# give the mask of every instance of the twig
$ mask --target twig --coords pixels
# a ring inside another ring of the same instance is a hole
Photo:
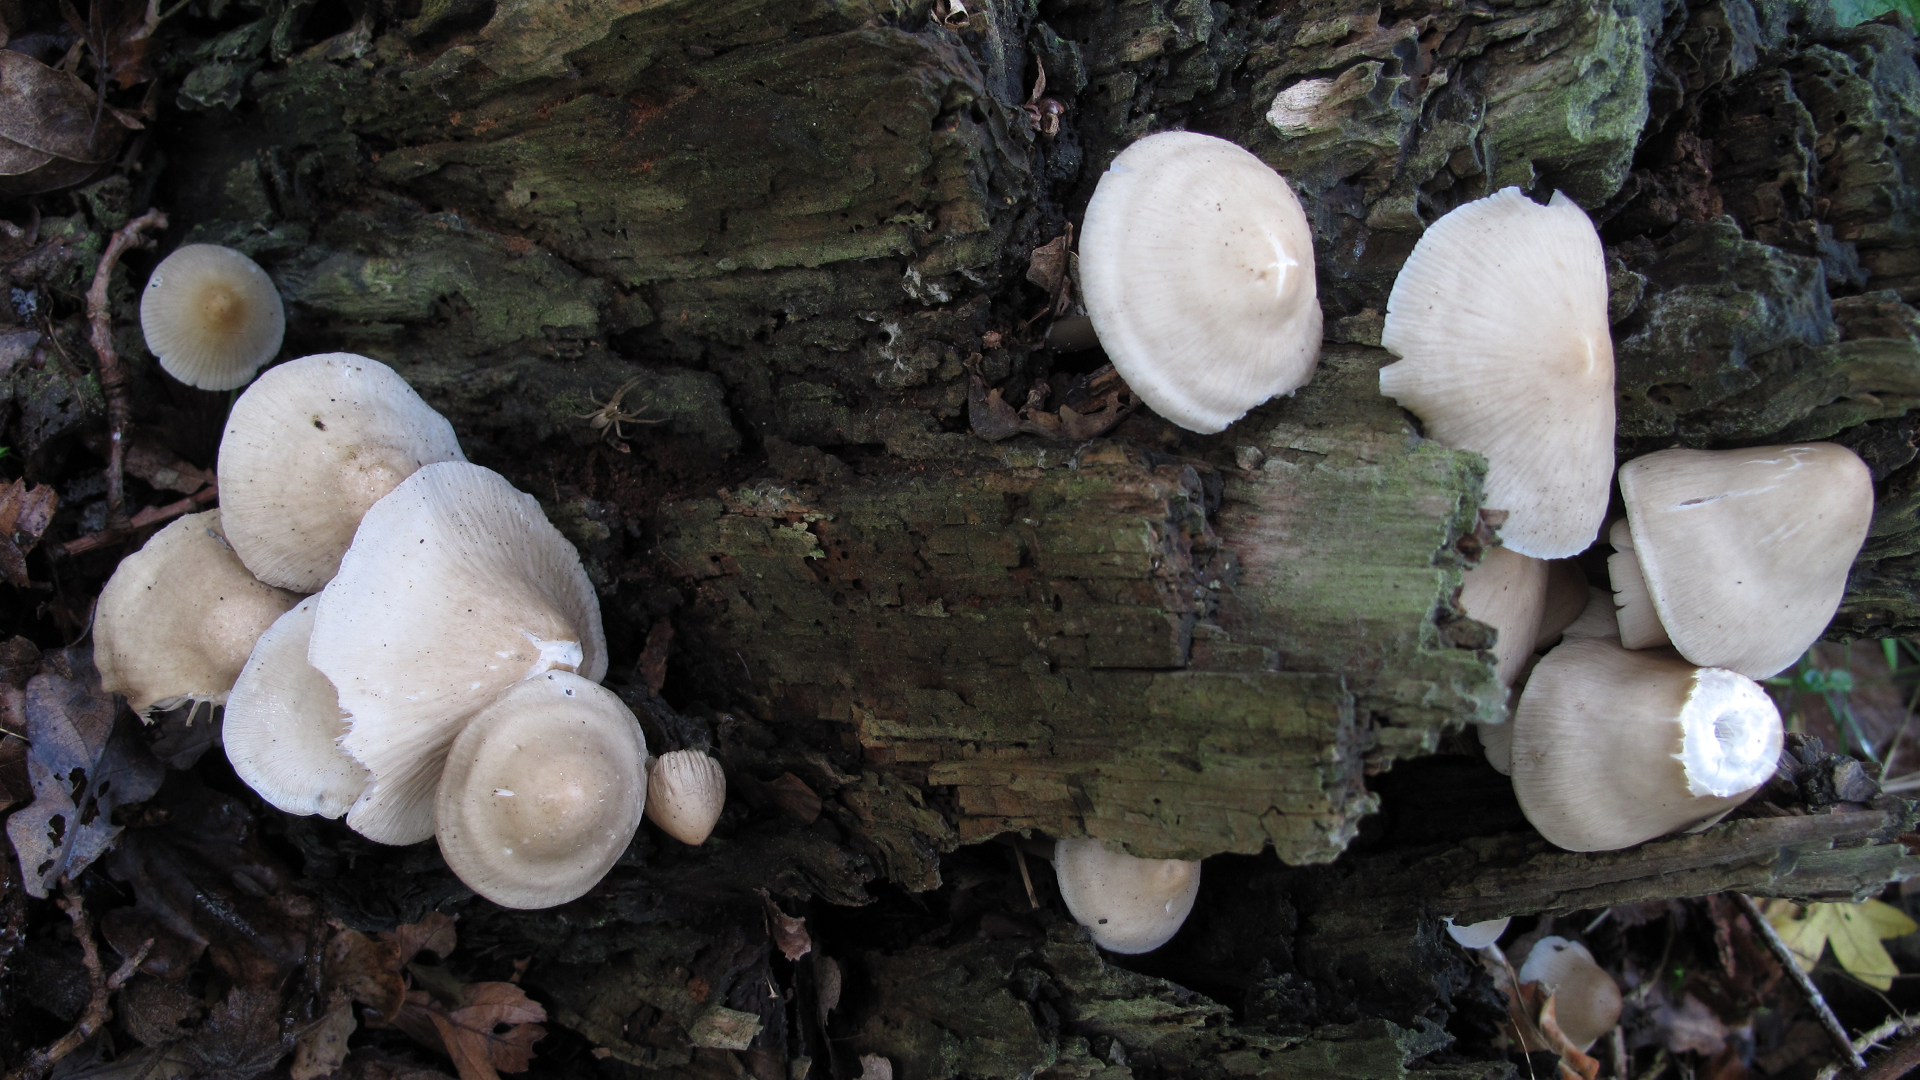
[[[48,1047],[31,1052],[22,1064],[6,1075],[5,1080],[40,1080],[61,1060],[85,1043],[111,1018],[111,997],[138,969],[154,943],[152,938],[145,942],[110,977],[104,974],[90,919],[85,912],[80,892],[69,878],[62,878],[64,897],[59,903],[69,916],[82,949],[82,959],[92,991],[86,1010],[70,1031]]]
[[[163,506],[146,508],[135,514],[124,528],[112,528],[79,537],[55,548],[60,554],[72,556],[121,541],[142,528],[187,513],[216,499],[218,495],[218,484],[210,484],[201,490],[185,498]]]
[[[1894,1035],[1911,1033],[1920,1028],[1920,1016],[1907,1016],[1897,1015],[1874,1028],[1864,1032],[1853,1040],[1852,1045],[1855,1050],[1863,1054]],[[1836,1080],[1842,1069],[1841,1063],[1832,1063],[1819,1070],[1815,1075],[1815,1080]],[[1876,1071],[1886,1059],[1875,1063]]]
[[[147,243],[140,234],[146,229],[166,229],[168,221],[166,214],[156,209],[130,221],[113,235],[99,261],[93,281],[87,293],[91,345],[98,356],[101,387],[106,400],[110,430],[109,462],[106,474],[109,526],[126,527],[123,506],[123,469],[126,432],[130,422],[130,410],[125,391],[125,374],[112,341],[109,284],[111,274],[126,249]]]
[[[1865,1061],[1807,973],[1801,969],[1795,957],[1777,931],[1761,912],[1751,897],[1737,892],[1729,894],[1765,940],[1789,976],[1800,989],[1845,1060],[1856,1069],[1865,1070]]]
[[[1889,1053],[1877,1060],[1861,1080],[1897,1080],[1908,1075],[1916,1066],[1920,1066],[1920,1034],[1910,1034],[1889,1048]]]
[[[1039,906],[1035,891],[1025,859],[1024,853],[1017,839],[1013,841],[1013,849],[1016,861],[1030,904],[1030,908],[1037,910]]]

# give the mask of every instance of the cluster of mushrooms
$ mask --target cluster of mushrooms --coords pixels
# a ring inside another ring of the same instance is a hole
[[[225,703],[223,741],[236,773],[267,801],[292,814],[337,817],[373,841],[408,845],[435,836],[450,867],[476,892],[506,907],[539,909],[578,898],[600,880],[628,846],[644,813],[677,839],[697,845],[711,832],[725,801],[720,765],[699,750],[674,751],[651,763],[637,718],[601,684],[607,655],[597,597],[572,546],[546,519],[537,502],[493,471],[466,462],[450,425],[385,364],[341,352],[306,357],[270,369],[234,402],[218,453],[222,509],[182,517],[119,565],[95,609],[95,646],[103,682],[144,715],[189,703]],[[254,334],[253,321],[279,322],[279,298],[256,265],[238,253],[196,244],[178,251],[154,271],[141,311],[150,346],[170,373],[207,388],[240,386],[278,349],[281,328]]]

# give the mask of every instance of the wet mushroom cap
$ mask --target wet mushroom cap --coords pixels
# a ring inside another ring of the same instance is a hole
[[[95,658],[106,689],[126,696],[131,707],[144,715],[186,701],[224,703],[259,637],[301,597],[262,583],[246,570],[221,534],[219,510],[184,516],[159,531],[137,552],[124,558],[100,595],[94,618]]]
[[[166,371],[185,384],[207,390],[228,390],[247,384],[255,372],[279,351],[286,322],[281,298],[268,275],[251,259],[237,251],[216,245],[194,244],[178,248],[153,270],[141,299],[141,321],[146,343]]]
[[[1849,449],[1829,442],[1719,451],[1671,450],[1645,455],[1621,466],[1620,485],[1631,527],[1632,551],[1661,625],[1680,653],[1697,664],[1727,668],[1754,678],[1767,678],[1791,666],[1824,632],[1844,592],[1849,572],[1873,518],[1873,480],[1865,464]]]
[[[309,596],[276,620],[258,640],[227,701],[222,726],[222,743],[237,775],[265,800],[289,814],[338,818],[347,813],[366,785],[367,771],[340,748],[337,741],[347,730],[347,717],[331,684],[306,659],[318,600]]]
[[[684,843],[697,847],[710,835],[724,808],[726,787],[724,773],[717,761],[699,750],[679,750],[660,755],[650,766],[646,816],[665,832]]]
[[[1082,297],[1101,345],[1121,376],[1148,406],[1172,423],[1196,432],[1215,433],[1272,396],[1290,393],[1310,379],[1317,363],[1321,334],[1311,230],[1296,196],[1283,178],[1253,154],[1223,139],[1176,130],[1142,138],[1118,155],[1100,179],[1085,216],[1078,252]]]
[[[451,426],[387,365],[354,354],[334,353],[301,358],[273,368],[246,390],[232,408],[219,449],[218,472],[226,534],[243,561],[262,581],[303,592],[319,591],[333,575],[367,509],[420,467],[428,463],[465,460]]]
[[[1199,861],[1143,859],[1107,849],[1100,839],[1064,839],[1057,842],[1053,862],[1062,897],[1076,921],[1088,928],[1096,945],[1121,955],[1145,953],[1160,947],[1178,931],[1190,912],[1198,893],[1201,865]]]
[[[570,672],[554,671],[517,683],[471,720],[450,748],[435,805],[439,845],[449,867],[474,891],[504,907],[519,909],[551,907],[578,898],[600,881],[630,844],[642,818],[647,792],[647,749],[637,720],[613,692]]]
[[[1380,390],[1420,417],[1430,438],[1452,447],[1480,451],[1489,461],[1482,505],[1509,512],[1500,534],[1505,547],[1539,559],[1575,556],[1594,542],[1606,511],[1614,460],[1614,367],[1607,311],[1608,285],[1602,245],[1586,212],[1560,192],[1544,207],[1511,187],[1456,208],[1428,227],[1393,284],[1382,334],[1382,344],[1401,359],[1380,371]]]
[[[1547,936],[1537,941],[1517,975],[1522,983],[1537,983],[1553,996],[1555,1018],[1563,1032],[1576,1048],[1585,1051],[1616,1025],[1622,1012],[1622,998],[1614,979],[1599,966],[1585,946],[1558,936]]]

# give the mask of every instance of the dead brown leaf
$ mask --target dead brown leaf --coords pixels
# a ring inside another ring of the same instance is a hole
[[[804,918],[787,916],[774,902],[766,889],[758,889],[766,907],[770,929],[775,945],[788,961],[798,961],[812,950],[813,946]]]
[[[82,182],[112,159],[127,131],[117,119],[96,109],[96,93],[74,75],[48,66],[23,53],[0,49],[0,195],[25,195]]]
[[[394,943],[399,949],[399,964],[404,965],[413,961],[420,952],[428,952],[444,959],[454,951],[457,943],[456,918],[437,911],[430,911],[419,923],[398,925],[393,931],[381,931],[381,940]]]
[[[974,433],[991,442],[1025,433],[1058,440],[1083,440],[1098,437],[1114,427],[1137,407],[1137,398],[1111,365],[1106,365],[1069,385],[1056,411],[1044,410],[1050,391],[1045,383],[1036,383],[1025,404],[1017,412],[996,387],[989,389],[977,374],[973,377],[969,397],[969,422]]]
[[[338,1070],[348,1054],[348,1039],[356,1028],[351,1000],[344,994],[338,992],[330,1001],[330,1007],[320,1020],[311,1025],[296,1038],[294,1060],[290,1068],[290,1080],[314,1080],[331,1075]]]
[[[1574,1045],[1557,1023],[1553,998],[1550,994],[1542,1004],[1538,1017],[1538,1027],[1549,1043],[1547,1049],[1559,1056],[1559,1067],[1562,1080],[1597,1080],[1599,1068],[1598,1060],[1586,1054]]]
[[[498,1072],[524,1072],[530,1067],[534,1053],[532,1046],[547,1034],[538,1023],[547,1019],[543,1006],[527,998],[522,988],[506,982],[480,982],[462,987],[460,1000],[450,1009],[424,990],[410,991],[394,1025],[422,1044],[447,1054],[453,1061],[462,1080],[498,1080]]]
[[[407,988],[402,972],[405,963],[399,945],[392,941],[376,941],[355,930],[343,928],[327,942],[324,960],[324,982],[330,990],[344,994],[372,1009],[384,1021],[391,1023],[405,1003]]]
[[[0,575],[16,587],[25,588],[30,584],[24,556],[35,547],[51,521],[59,498],[51,485],[39,485],[29,489],[23,479],[18,479],[0,487]]]
[[[675,633],[670,620],[658,619],[649,632],[641,655],[636,664],[636,671],[650,690],[657,695],[664,684],[670,644]]]
[[[1071,301],[1072,281],[1072,228],[1070,224],[1066,232],[1032,251],[1026,279],[1046,292],[1049,298],[1048,312],[1056,316],[1066,312]]]

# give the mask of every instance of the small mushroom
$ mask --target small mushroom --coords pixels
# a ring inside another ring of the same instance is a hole
[[[1462,926],[1455,924],[1450,916],[1443,920],[1447,933],[1455,942],[1468,949],[1482,949],[1496,943],[1510,924],[1510,916]]]
[[[1057,841],[1053,862],[1062,896],[1075,921],[1088,928],[1095,944],[1114,953],[1137,954],[1156,950],[1180,929],[1191,910],[1199,890],[1201,861],[1141,859],[1108,849],[1101,840],[1088,838]]]
[[[194,244],[180,247],[160,263],[151,274],[141,300],[141,323],[147,345],[166,372],[188,385],[207,390],[226,390],[242,386],[280,350],[286,323],[281,298],[269,277],[254,261],[237,251],[216,245]]]
[[[387,365],[354,354],[334,353],[301,358],[272,368],[242,394],[231,410],[219,450],[218,472],[225,533],[244,563],[264,582],[303,592],[319,591],[334,574],[366,510],[425,463],[465,460],[451,426]]]
[[[1848,573],[1866,537],[1873,515],[1873,487],[1869,468],[1849,449],[1829,442],[1720,451],[1668,450],[1639,457],[1621,467],[1619,481],[1630,525],[1629,552],[1636,562],[1658,621],[1678,651],[1696,664],[1728,668],[1754,678],[1767,678],[1789,667],[1825,630],[1845,590]],[[1631,588],[1631,574],[1615,572],[1615,589]],[[1628,606],[1622,605],[1623,643],[1628,640]]]
[[[1317,363],[1321,333],[1311,229],[1296,196],[1283,178],[1253,154],[1224,139],[1172,130],[1138,140],[1117,156],[1100,179],[1086,213],[1078,252],[1082,297],[1100,343],[1125,382],[1154,411],[1183,429],[1217,433],[1253,407],[1277,395],[1291,393],[1310,379]]]
[[[1420,417],[1430,438],[1449,446],[1479,451],[1488,459],[1483,506],[1509,511],[1501,541],[1518,553],[1545,560],[1574,556],[1593,544],[1606,511],[1614,459],[1614,367],[1607,311],[1607,272],[1600,240],[1585,212],[1561,192],[1543,207],[1511,187],[1458,207],[1428,227],[1393,284],[1382,334],[1382,345],[1403,359],[1380,370],[1380,390]]]
[[[238,777],[269,803],[291,815],[336,818],[345,815],[366,786],[367,770],[340,748],[337,741],[347,730],[347,717],[330,682],[306,658],[318,600],[310,596],[279,617],[259,638],[227,701],[222,728],[223,747]]]
[[[1620,518],[1609,528],[1608,541],[1615,550],[1608,558],[1609,578],[1614,590],[1613,600],[1616,610],[1617,636],[1623,646],[1630,649],[1643,649],[1672,645],[1671,640],[1656,611],[1633,547],[1630,524],[1627,518]]]
[[[96,660],[105,689],[126,696],[130,706],[143,716],[187,702],[225,703],[258,638],[301,597],[258,581],[240,562],[220,531],[219,510],[184,516],[159,531],[138,551],[122,560],[97,601],[93,628]]]
[[[689,749],[669,752],[655,759],[650,766],[646,816],[664,831],[685,844],[698,846],[710,835],[724,808],[726,787],[724,773],[718,762],[703,752]]]
[[[1497,676],[1504,685],[1512,686],[1532,653],[1547,598],[1548,564],[1499,546],[1486,548],[1479,563],[1465,572],[1458,603],[1468,616],[1495,629],[1497,635],[1493,647]]]
[[[1614,850],[1708,822],[1745,800],[1774,773],[1783,740],[1781,720],[1773,701],[1755,681],[1726,669],[1697,667],[1666,650],[1632,651],[1604,638],[1568,639],[1542,659],[1530,676],[1515,713],[1511,758],[1513,785],[1523,813],[1547,841],[1571,851]]]
[[[1517,974],[1520,982],[1538,984],[1553,997],[1555,1020],[1574,1047],[1584,1052],[1618,1023],[1622,1008],[1622,998],[1617,985],[1610,975],[1599,966],[1585,946],[1558,936],[1540,938]]]
[[[449,749],[434,808],[440,849],[449,867],[475,892],[506,908],[529,909],[556,906],[581,896],[601,880],[631,842],[641,820],[647,794],[647,748],[634,714],[610,691],[571,672],[551,671],[515,684],[469,722]]]
[[[490,469],[449,461],[421,467],[368,511],[335,576],[320,595],[308,658],[337,688],[341,706],[353,716],[342,746],[372,774],[349,824],[371,839],[390,844],[415,843],[433,834],[433,793],[447,749],[468,719],[515,683],[555,669],[575,671],[596,682],[605,674],[606,652],[598,599],[573,547],[544,517],[537,502]]]

